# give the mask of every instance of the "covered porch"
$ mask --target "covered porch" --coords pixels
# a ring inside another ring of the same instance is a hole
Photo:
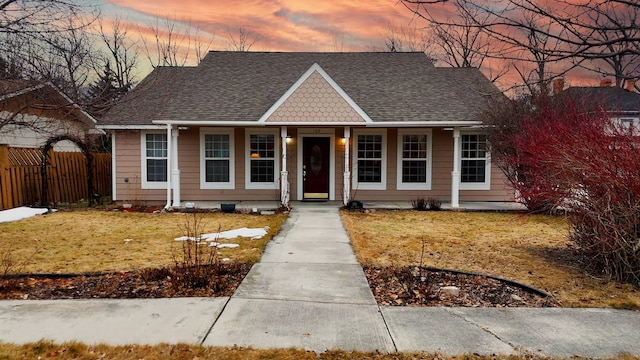
[[[487,189],[461,187],[461,177],[465,144],[461,144],[461,134],[474,130],[470,127],[418,127],[414,124],[405,124],[405,127],[359,126],[262,126],[235,130],[236,149],[234,159],[230,157],[229,161],[235,163],[235,172],[246,179],[253,177],[253,163],[270,161],[269,170],[273,176],[265,184],[263,189],[271,188],[278,193],[277,207],[288,207],[291,201],[310,201],[314,200],[335,201],[343,205],[352,199],[379,204],[398,204],[385,206],[395,208],[410,207],[409,200],[419,197],[433,197],[446,202],[449,208],[461,208],[461,191],[474,190],[476,194],[466,193],[484,200],[488,190],[491,179],[488,159],[482,159],[482,181],[487,181]],[[167,158],[166,207],[182,207],[184,202],[195,202],[199,200],[214,200],[190,195],[183,197],[182,164],[178,157],[185,144],[192,144],[198,128],[200,133],[221,132],[212,127],[189,128],[182,124],[166,124]],[[228,188],[240,194],[252,189],[247,182],[238,184],[232,181]],[[266,143],[253,143],[254,135],[266,136]],[[480,142],[475,142],[476,152],[485,151]],[[244,198],[233,199],[227,196],[219,202],[226,203]],[[200,194],[208,189],[200,185]],[[497,200],[486,198],[488,204]],[[203,145],[205,140],[201,137],[199,141]],[[200,153],[200,157],[205,159],[205,153]],[[202,163],[200,173],[206,167]],[[468,197],[462,201],[475,200]],[[233,134],[233,130],[224,130]]]

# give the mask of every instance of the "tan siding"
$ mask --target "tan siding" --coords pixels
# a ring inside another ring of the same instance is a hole
[[[180,152],[179,156],[181,175],[181,198],[182,202],[189,201],[228,201],[253,200],[266,201],[271,200],[275,201],[279,200],[280,194],[280,189],[256,190],[245,190],[245,130],[242,128],[234,128],[235,172],[235,189],[200,189],[200,128],[194,127],[185,132],[181,132],[179,148]],[[279,179],[279,174],[276,174],[276,178]],[[282,161],[277,158],[276,161]]]
[[[245,129],[235,128],[235,189],[200,189],[200,128],[191,126],[188,130],[181,131],[179,137],[179,160],[181,175],[181,201],[250,200],[279,200],[279,190],[245,190]],[[409,201],[418,197],[432,197],[445,201],[450,201],[451,185],[451,173],[453,166],[453,143],[452,132],[433,128],[432,137],[432,186],[430,191],[397,190],[397,129],[387,129],[387,190],[381,191],[352,189],[352,196],[359,200]],[[116,133],[116,188],[118,200],[164,203],[166,195],[166,189],[148,190],[140,190],[141,156],[140,131],[121,131]],[[508,187],[500,170],[493,164],[491,190],[483,191],[460,191],[460,201],[508,201],[513,199],[513,191]],[[297,200],[298,160],[297,148],[299,139],[297,129],[289,127],[288,131],[293,140],[287,147],[287,169],[289,176],[291,200]],[[343,134],[343,128],[335,128],[335,177],[334,188],[336,200],[341,200],[343,191],[344,147],[341,141]],[[352,140],[350,144],[351,165],[353,165],[355,147]],[[124,183],[124,178],[129,178],[129,183]]]
[[[141,189],[141,154],[140,131],[120,131],[115,133],[116,155],[115,154],[116,168],[116,188],[117,200],[121,200],[125,202],[166,202],[166,190],[160,189]],[[129,182],[124,182],[126,177]]]
[[[179,160],[181,195],[181,201],[198,200],[194,195],[199,193],[200,189],[200,130],[196,127],[190,127],[185,131],[180,131],[178,140]]]
[[[359,200],[372,200],[409,201],[418,197],[432,197],[445,201],[451,201],[451,173],[453,169],[453,142],[452,132],[441,129],[433,129],[432,136],[432,185],[430,191],[404,190],[396,190],[397,178],[397,129],[388,129],[387,137],[388,141],[387,154],[387,191],[357,190],[355,197]],[[460,191],[460,201],[513,201],[513,192],[505,185],[504,176],[493,164],[491,174],[492,178],[491,190],[475,191]]]
[[[265,122],[346,122],[350,123],[357,122],[364,122],[364,120],[334,88],[316,71],[311,74],[273,113]]]

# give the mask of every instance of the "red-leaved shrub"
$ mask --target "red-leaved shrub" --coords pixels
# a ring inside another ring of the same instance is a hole
[[[572,228],[570,236],[577,252],[589,267],[610,278],[638,284],[640,280],[640,137],[621,126],[597,105],[589,109],[568,98],[540,100],[526,112],[520,113],[510,135],[492,144],[498,154],[497,161],[506,163],[500,167],[514,170],[512,184],[524,203],[531,209],[560,209],[565,211]],[[500,124],[494,124],[493,138],[499,130]],[[510,149],[498,149],[497,146],[509,144]]]

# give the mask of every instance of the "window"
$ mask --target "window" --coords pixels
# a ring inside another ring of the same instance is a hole
[[[272,131],[267,131],[249,130],[246,136],[247,149],[246,174],[246,189],[274,189],[279,187],[279,179],[278,175],[279,169],[279,151],[278,138],[276,133]]]
[[[620,118],[619,121],[620,125],[620,129],[623,134],[633,135],[637,135],[639,132],[640,127],[639,127],[637,118]]]
[[[398,168],[397,166],[398,180],[397,189],[402,190],[431,190],[431,130],[398,130]]]
[[[461,134],[461,190],[489,190],[490,184],[490,161],[489,154],[487,150],[487,144],[486,135],[478,134]]]
[[[355,138],[355,164],[354,188],[366,190],[386,190],[386,134],[378,131],[372,131],[360,130],[358,133],[354,132]]]
[[[201,189],[235,189],[234,155],[234,134],[233,129],[201,129],[200,143],[201,145],[201,164]]]
[[[141,141],[143,158],[142,161],[142,188],[155,189],[166,188],[167,184],[167,166],[168,162],[167,143],[167,133],[142,133]]]

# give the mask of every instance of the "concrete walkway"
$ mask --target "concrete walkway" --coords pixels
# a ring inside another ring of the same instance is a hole
[[[121,344],[190,343],[211,346],[250,346],[258,348],[279,348],[296,347],[319,351],[334,349],[393,352],[417,351],[436,352],[452,355],[468,353],[491,354],[529,354],[564,357],[577,355],[588,357],[609,357],[624,351],[640,357],[640,312],[605,309],[461,308],[380,307],[376,305],[361,268],[356,261],[336,207],[323,204],[305,204],[295,208],[281,231],[268,245],[260,263],[255,265],[232,298],[191,298],[139,300],[0,301],[0,341],[22,343],[35,341],[44,338],[58,342],[74,340],[89,343]]]

